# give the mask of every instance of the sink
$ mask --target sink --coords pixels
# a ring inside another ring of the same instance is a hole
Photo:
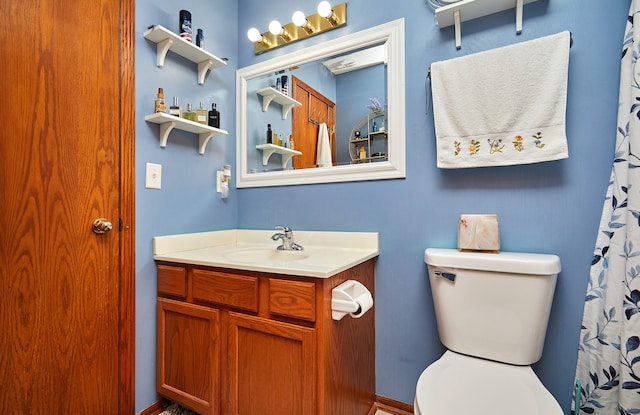
[[[261,248],[252,248],[250,249],[239,249],[230,251],[222,255],[226,258],[226,259],[233,262],[256,263],[281,262],[289,262],[302,260],[307,258],[310,256],[305,251],[283,250],[278,250],[274,248],[269,249]]]

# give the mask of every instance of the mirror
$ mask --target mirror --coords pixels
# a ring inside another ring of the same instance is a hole
[[[237,188],[405,178],[405,96],[404,19],[398,20],[351,34],[237,70]],[[267,143],[267,124],[271,124],[272,143]],[[286,93],[281,93],[282,85],[283,76],[286,76]],[[318,148],[318,137],[322,144]]]

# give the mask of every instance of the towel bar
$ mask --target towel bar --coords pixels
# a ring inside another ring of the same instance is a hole
[[[430,79],[431,79],[431,65],[429,65],[428,69],[427,78]],[[570,48],[572,47],[573,43],[573,39],[572,32],[568,32],[570,33]]]

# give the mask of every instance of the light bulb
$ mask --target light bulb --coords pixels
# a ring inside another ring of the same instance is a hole
[[[275,35],[279,35],[283,32],[283,28],[281,24],[276,20],[274,20],[270,22],[269,26],[269,30],[271,34]]]
[[[258,42],[262,41],[262,36],[258,29],[253,27],[248,30],[247,34],[248,38],[251,42]]]
[[[313,34],[315,31],[315,29],[310,23],[303,12],[299,11],[297,11],[293,14],[292,19],[293,23],[297,26],[301,28],[309,35]]]
[[[320,16],[327,19],[331,25],[335,27],[340,23],[340,19],[335,13],[332,8],[331,4],[327,1],[323,1],[318,4],[317,12]]]
[[[327,1],[322,1],[318,4],[317,11],[318,13],[321,17],[328,18],[333,12],[331,4]]]
[[[300,11],[297,11],[293,13],[292,17],[292,21],[296,26],[301,27],[303,26],[308,22],[304,13]]]

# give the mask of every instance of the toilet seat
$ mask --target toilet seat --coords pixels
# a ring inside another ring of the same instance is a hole
[[[556,400],[542,384],[533,371],[530,366],[517,366],[485,360],[460,354],[447,350],[442,357],[425,369],[417,383],[415,403],[415,415],[460,415],[464,414],[485,415],[563,415],[562,410]]]

